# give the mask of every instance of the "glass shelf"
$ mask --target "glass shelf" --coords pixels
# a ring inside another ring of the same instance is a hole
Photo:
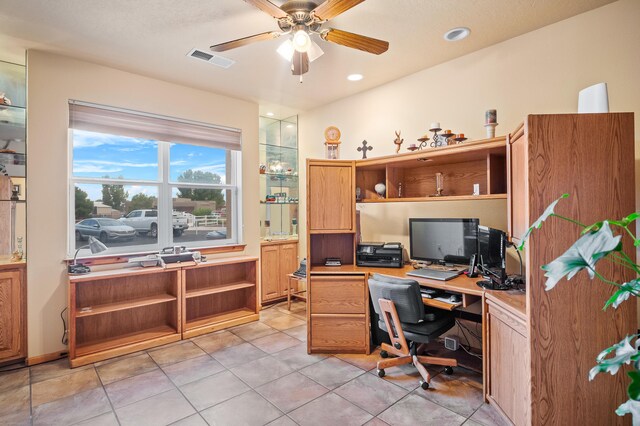
[[[270,202],[260,201],[260,204],[271,205],[297,205],[300,203],[298,202]]]
[[[298,177],[298,175],[289,174],[273,173],[267,172],[265,173],[261,173],[261,175],[271,176],[272,177],[278,179],[297,179]]]
[[[26,106],[26,77],[25,66],[8,62],[0,61],[0,89],[11,102],[12,106],[17,107],[22,107]]]
[[[0,170],[0,235],[0,256],[7,256],[16,250],[20,249],[26,257],[27,252],[26,241],[26,159],[26,66],[0,61],[0,94],[9,100],[11,104],[0,104]],[[17,199],[13,196],[17,193]]]
[[[265,201],[268,196],[282,197],[280,199],[299,199],[297,115],[283,120],[279,120],[260,116],[260,123],[259,156],[262,173],[260,173],[260,205],[265,207],[260,209],[261,223],[261,237],[282,235],[289,236],[296,231],[298,224],[298,207],[299,201],[273,202]]]

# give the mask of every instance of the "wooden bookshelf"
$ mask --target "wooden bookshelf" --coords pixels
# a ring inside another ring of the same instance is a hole
[[[183,268],[183,292],[184,296],[182,307],[182,338],[188,338],[259,319],[259,298],[257,269],[257,258],[238,258],[232,261],[222,259],[216,262],[206,262],[190,268]]]
[[[170,294],[162,294],[151,296],[124,301],[122,302],[108,303],[96,306],[80,308],[76,314],[76,318],[113,312],[122,310],[138,308],[156,304],[176,301],[177,297]]]
[[[211,324],[223,323],[240,319],[253,315],[254,313],[251,309],[245,308],[241,308],[235,310],[207,316],[201,317],[198,319],[192,320],[187,322],[187,327],[191,329],[195,329],[208,326]]]
[[[251,288],[256,286],[256,283],[246,282],[241,282],[228,285],[213,287],[206,288],[194,290],[190,290],[186,292],[185,296],[187,299],[211,294],[222,293],[247,288]]]
[[[94,340],[77,346],[76,350],[76,354],[80,357],[101,352],[115,348],[123,347],[137,344],[145,342],[154,342],[154,347],[157,343],[155,340],[173,336],[177,338],[170,340],[180,340],[175,335],[175,331],[171,326],[164,325],[142,330],[118,336]]]
[[[69,355],[71,367],[75,367],[149,348],[197,335],[258,319],[257,286],[256,266],[257,257],[234,257],[213,260],[196,264],[191,262],[168,268],[126,268],[95,272],[80,276],[69,276]]]

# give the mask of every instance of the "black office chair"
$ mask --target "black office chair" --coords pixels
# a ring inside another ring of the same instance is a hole
[[[385,368],[412,363],[416,368],[422,377],[420,384],[423,389],[429,389],[431,376],[422,364],[443,365],[445,374],[453,374],[453,368],[458,362],[454,359],[419,355],[419,345],[426,344],[443,334],[455,325],[455,320],[452,312],[436,309],[426,311],[422,299],[418,282],[410,279],[403,279],[377,274],[373,274],[368,282],[370,294],[373,302],[374,308],[380,319],[378,326],[389,334],[392,345],[382,343],[381,358],[387,358],[391,353],[398,358],[384,359],[377,362],[377,372],[380,378],[385,376]]]

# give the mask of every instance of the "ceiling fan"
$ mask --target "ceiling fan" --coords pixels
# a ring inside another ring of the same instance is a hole
[[[286,41],[278,49],[278,53],[290,61],[293,75],[301,75],[309,71],[309,63],[321,56],[324,52],[309,36],[315,34],[324,40],[344,46],[379,55],[387,51],[389,46],[388,42],[332,28],[321,28],[327,21],[363,2],[365,0],[326,0],[319,5],[314,1],[288,0],[280,8],[268,0],[243,0],[259,9],[276,19],[281,31],[270,31],[211,46],[211,50],[215,52],[221,52],[247,45],[255,42],[277,38],[283,35],[292,34],[291,38]]]

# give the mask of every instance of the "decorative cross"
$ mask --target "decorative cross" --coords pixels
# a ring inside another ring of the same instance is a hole
[[[368,144],[366,140],[365,139],[362,143],[363,146],[362,147],[358,147],[357,150],[358,152],[362,152],[362,159],[367,159],[367,151],[370,151],[374,148],[371,146],[366,145]]]

